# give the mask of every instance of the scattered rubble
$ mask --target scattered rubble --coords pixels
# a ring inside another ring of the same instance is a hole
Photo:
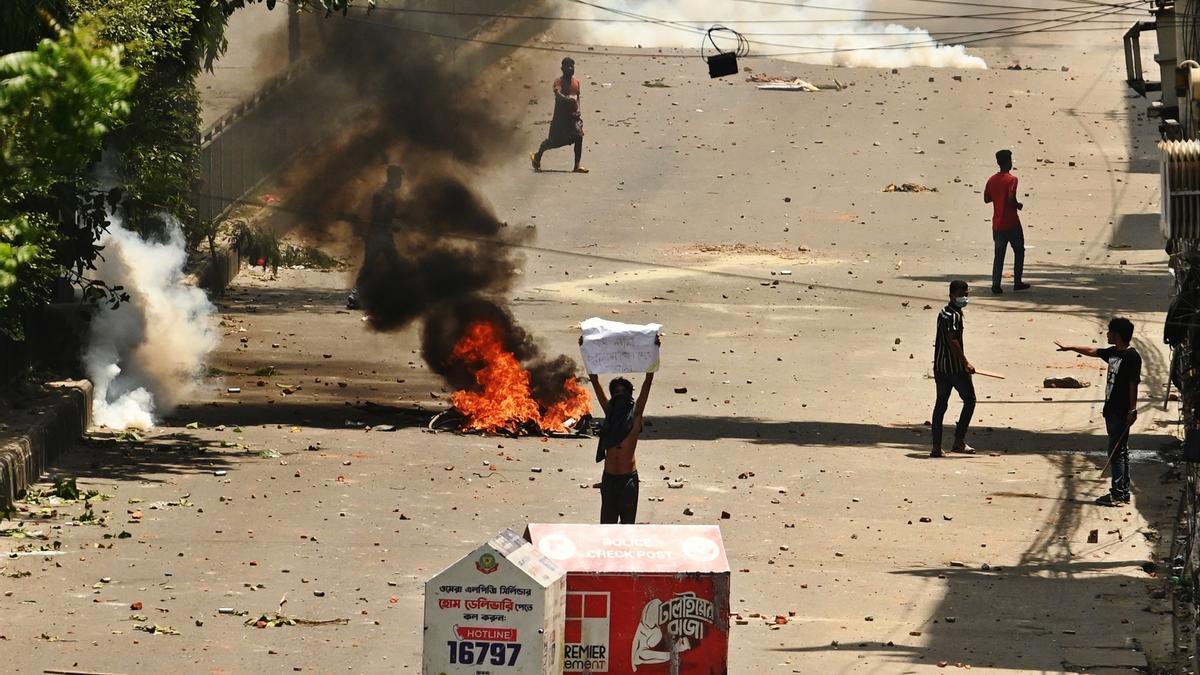
[[[790,91],[816,92],[823,90],[833,90],[840,91],[849,86],[835,79],[832,84],[822,85],[817,85],[796,77],[772,76],[761,73],[753,73],[745,81],[758,84],[758,89],[763,90]]]
[[[1083,382],[1073,377],[1064,377],[1060,378],[1045,378],[1043,382],[1043,388],[1076,389],[1086,388],[1091,386],[1091,382]]]
[[[912,182],[906,182],[899,185],[891,183],[884,188],[883,192],[887,193],[898,192],[909,192],[913,193],[924,192],[938,192],[937,187],[930,188],[920,184]]]

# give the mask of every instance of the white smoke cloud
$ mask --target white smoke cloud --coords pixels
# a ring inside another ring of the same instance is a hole
[[[148,241],[125,229],[117,216],[110,216],[110,228],[102,238],[104,261],[98,261],[97,277],[113,285],[122,285],[131,298],[115,310],[102,307],[94,317],[83,363],[94,386],[93,412],[96,424],[116,429],[152,427],[159,418],[195,390],[207,357],[218,342],[212,319],[216,310],[202,290],[186,284],[182,275],[187,253],[180,223],[167,215],[167,239],[163,242]]]
[[[737,3],[714,0],[599,0],[598,5],[672,22],[683,22],[689,27],[700,29],[700,33],[654,23],[581,21],[565,28],[577,41],[610,46],[642,47],[699,48],[703,32],[711,26],[697,21],[719,21],[751,38],[751,54],[814,64],[853,67],[900,68],[915,66],[946,68],[979,69],[988,67],[982,58],[967,54],[964,46],[938,43],[926,30],[881,22],[867,22],[869,0],[813,0],[792,5]],[[624,18],[618,14],[598,8],[572,3],[566,11],[567,16],[594,19]],[[781,32],[814,34],[810,35],[762,35]],[[732,47],[732,42],[717,40],[723,49]],[[778,23],[755,23],[760,21],[773,21]]]

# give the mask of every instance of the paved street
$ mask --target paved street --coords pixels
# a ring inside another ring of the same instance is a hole
[[[1160,336],[1169,280],[1157,228],[1155,131],[1124,86],[1120,45],[1104,43],[1078,55],[1041,46],[982,50],[991,70],[848,70],[756,61],[754,69],[852,85],[844,91],[764,92],[738,77],[710,82],[695,60],[582,57],[590,175],[569,174],[569,149],[546,154],[546,173],[533,174],[521,151],[478,182],[502,220],[537,229],[511,308],[553,353],[576,354],[577,323],[589,316],[665,324],[663,356],[639,453],[641,521],[720,524],[733,568],[733,609],[750,621],[732,628],[730,673],[921,673],[967,665],[975,672],[1120,672],[1162,660],[1171,647],[1170,600],[1151,597],[1165,583],[1142,568],[1167,554],[1179,488],[1157,452],[1169,439],[1161,420],[1167,369]],[[430,433],[425,426],[452,393],[421,362],[417,329],[376,335],[343,303],[354,269],[341,270],[243,271],[218,304],[223,337],[203,393],[144,436],[97,430],[53,469],[108,498],[90,502],[99,524],[73,524],[83,505],[26,504],[17,526],[29,538],[0,538],[3,605],[0,652],[14,673],[50,669],[128,673],[419,672],[423,581],[500,530],[533,522],[594,522],[599,508],[594,441]],[[1103,363],[1054,352],[1053,339],[1091,345],[1115,311],[1133,318],[1144,363],[1142,415],[1133,434],[1133,505],[1106,510],[1089,502],[1103,492]],[[975,378],[980,400],[971,441],[980,454],[927,459],[933,384],[929,374],[935,316],[952,278],[966,278],[975,292],[966,314],[966,351],[977,366],[1006,374],[1004,381]],[[1025,203],[1028,293],[987,295],[992,245],[981,190],[1001,146],[1012,147]],[[518,138],[531,150],[544,135],[557,56],[539,53],[513,62],[501,84],[519,92],[495,104],[519,119]],[[275,217],[304,227],[308,213],[290,211],[287,181],[268,188],[283,201]],[[274,614],[339,623],[255,628],[253,619]],[[1080,390],[1042,389],[1042,379],[1070,375],[1092,385]],[[938,192],[886,193],[885,185],[912,181]],[[381,181],[381,166],[362,167],[362,184]],[[1032,70],[1004,70],[1016,58]],[[642,86],[660,77],[670,88]]]

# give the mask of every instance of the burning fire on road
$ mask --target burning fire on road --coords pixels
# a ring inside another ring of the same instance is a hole
[[[499,329],[492,323],[480,321],[470,325],[451,353],[451,359],[466,366],[473,371],[477,388],[456,391],[452,396],[453,407],[463,416],[462,430],[470,431],[519,433],[523,431],[568,432],[586,415],[590,414],[589,393],[572,377],[565,379],[561,389],[561,398],[554,401],[536,401],[532,394],[530,372],[523,367],[512,352],[505,349]]]

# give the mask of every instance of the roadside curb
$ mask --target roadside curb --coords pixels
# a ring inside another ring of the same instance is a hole
[[[50,387],[58,390],[59,396],[43,413],[38,420],[16,438],[0,447],[0,508],[7,508],[34,483],[38,481],[45,470],[59,455],[76,443],[90,425],[92,414],[92,384],[86,380],[50,383]]]

